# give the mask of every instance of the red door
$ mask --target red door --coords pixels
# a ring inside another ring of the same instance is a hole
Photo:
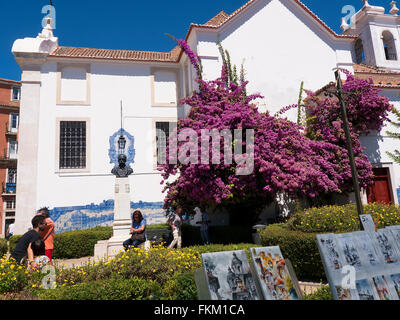
[[[372,203],[393,204],[393,199],[390,182],[390,176],[388,168],[373,168],[374,179],[374,184],[368,188],[367,193],[368,199],[368,203]]]

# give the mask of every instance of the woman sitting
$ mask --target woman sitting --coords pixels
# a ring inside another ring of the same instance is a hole
[[[142,215],[141,211],[140,210],[136,210],[133,214],[132,219],[132,225],[130,229],[131,238],[123,242],[123,246],[126,252],[130,247],[138,247],[138,246],[146,241],[146,236],[145,232],[146,226],[146,222]]]

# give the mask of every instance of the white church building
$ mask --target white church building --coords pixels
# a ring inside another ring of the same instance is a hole
[[[12,51],[22,71],[21,106],[19,138],[16,214],[16,233],[25,233],[36,210],[43,206],[49,207],[58,232],[111,223],[113,211],[114,183],[112,156],[112,144],[119,135],[121,124],[120,106],[122,101],[122,128],[131,138],[128,142],[134,151],[134,161],[130,164],[134,172],[130,177],[131,209],[140,208],[150,223],[164,221],[162,203],[165,196],[162,192],[161,175],[157,169],[157,154],[156,129],[167,131],[189,112],[188,107],[178,102],[195,89],[195,73],[187,58],[178,46],[167,52],[152,52],[71,47],[62,47],[62,39],[56,38],[50,24],[36,37],[15,40]],[[205,79],[219,78],[222,64],[217,42],[230,52],[232,63],[240,65],[243,61],[249,83],[248,92],[262,94],[266,98],[259,101],[260,111],[269,110],[272,114],[285,106],[297,103],[300,85],[303,80],[305,89],[318,90],[334,80],[333,67],[345,68],[361,77],[372,77],[384,96],[390,97],[394,105],[399,106],[400,74],[400,20],[395,2],[391,4],[392,9],[387,14],[384,8],[373,6],[364,0],[364,6],[354,17],[355,25],[351,27],[342,21],[343,34],[338,35],[299,0],[251,0],[230,15],[223,11],[204,24],[191,24],[186,36],[186,41],[202,60]],[[362,141],[376,174],[376,188],[364,193],[364,201],[379,201],[384,188],[390,203],[398,203],[397,191],[400,186],[400,167],[391,160],[385,152],[400,148],[400,143],[387,136],[385,127],[382,132],[363,137]],[[288,118],[296,122],[296,110],[288,112]]]

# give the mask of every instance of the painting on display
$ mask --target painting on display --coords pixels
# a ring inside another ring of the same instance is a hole
[[[388,229],[390,231],[395,241],[396,246],[397,244],[397,249],[399,253],[400,251],[400,226],[390,226],[385,229]]]
[[[390,276],[392,281],[393,281],[394,287],[395,290],[399,298],[400,298],[400,274],[394,274]]]
[[[350,290],[346,288],[346,289],[339,285],[335,286],[335,288],[338,299],[339,300],[353,300],[352,297]]]
[[[393,300],[396,298],[392,295],[389,283],[387,281],[387,277],[384,275],[380,275],[372,278],[374,286],[377,292],[380,301],[381,300]]]
[[[353,233],[361,253],[365,262],[365,266],[368,270],[373,271],[377,270],[382,268],[382,264],[383,258],[381,257],[373,243],[372,243],[370,235],[366,232],[361,231],[359,232],[355,232]]]
[[[367,231],[360,231],[343,234],[329,234],[317,235],[317,242],[332,291],[334,298],[341,300],[399,300],[400,296],[400,252],[397,245],[400,238],[400,230],[399,225],[378,230],[373,232]],[[354,267],[355,275],[355,287],[343,288],[342,280],[346,280],[341,273],[348,266]]]
[[[293,281],[291,277],[279,247],[272,247],[254,248],[250,249],[254,266],[257,274],[264,297],[267,300],[298,300],[299,298],[296,292]]]
[[[362,279],[356,281],[356,288],[359,300],[375,300],[375,293],[373,287],[368,279]]]
[[[207,286],[212,300],[258,300],[260,299],[252,273],[244,250],[240,250],[234,251],[208,253],[202,254],[202,260],[205,273]]]
[[[343,263],[347,265],[353,266],[355,268],[356,272],[360,272],[362,269],[361,255],[357,247],[357,243],[356,243],[355,239],[351,233],[347,233],[349,234],[343,234],[337,235],[337,241],[338,245],[342,252],[344,259],[343,258]]]
[[[395,245],[394,244],[394,240],[392,236],[392,233],[387,229],[381,229],[374,233],[373,234],[374,240],[376,241],[378,249],[383,256],[385,263],[389,265],[395,265],[399,263],[399,259],[397,250]]]
[[[317,235],[317,239],[320,250],[324,253],[322,255],[325,259],[325,263],[329,269],[335,271],[339,271],[342,267],[342,265],[339,254],[339,251],[334,234],[326,234],[322,235]]]

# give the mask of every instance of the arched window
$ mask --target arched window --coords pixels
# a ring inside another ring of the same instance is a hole
[[[382,38],[384,47],[384,49],[386,60],[397,60],[397,56],[395,43],[394,38],[391,32],[387,31],[384,31],[382,34]]]
[[[361,63],[365,62],[365,55],[364,50],[363,43],[361,39],[362,38],[358,38],[355,43],[354,49],[355,51],[356,63]]]

